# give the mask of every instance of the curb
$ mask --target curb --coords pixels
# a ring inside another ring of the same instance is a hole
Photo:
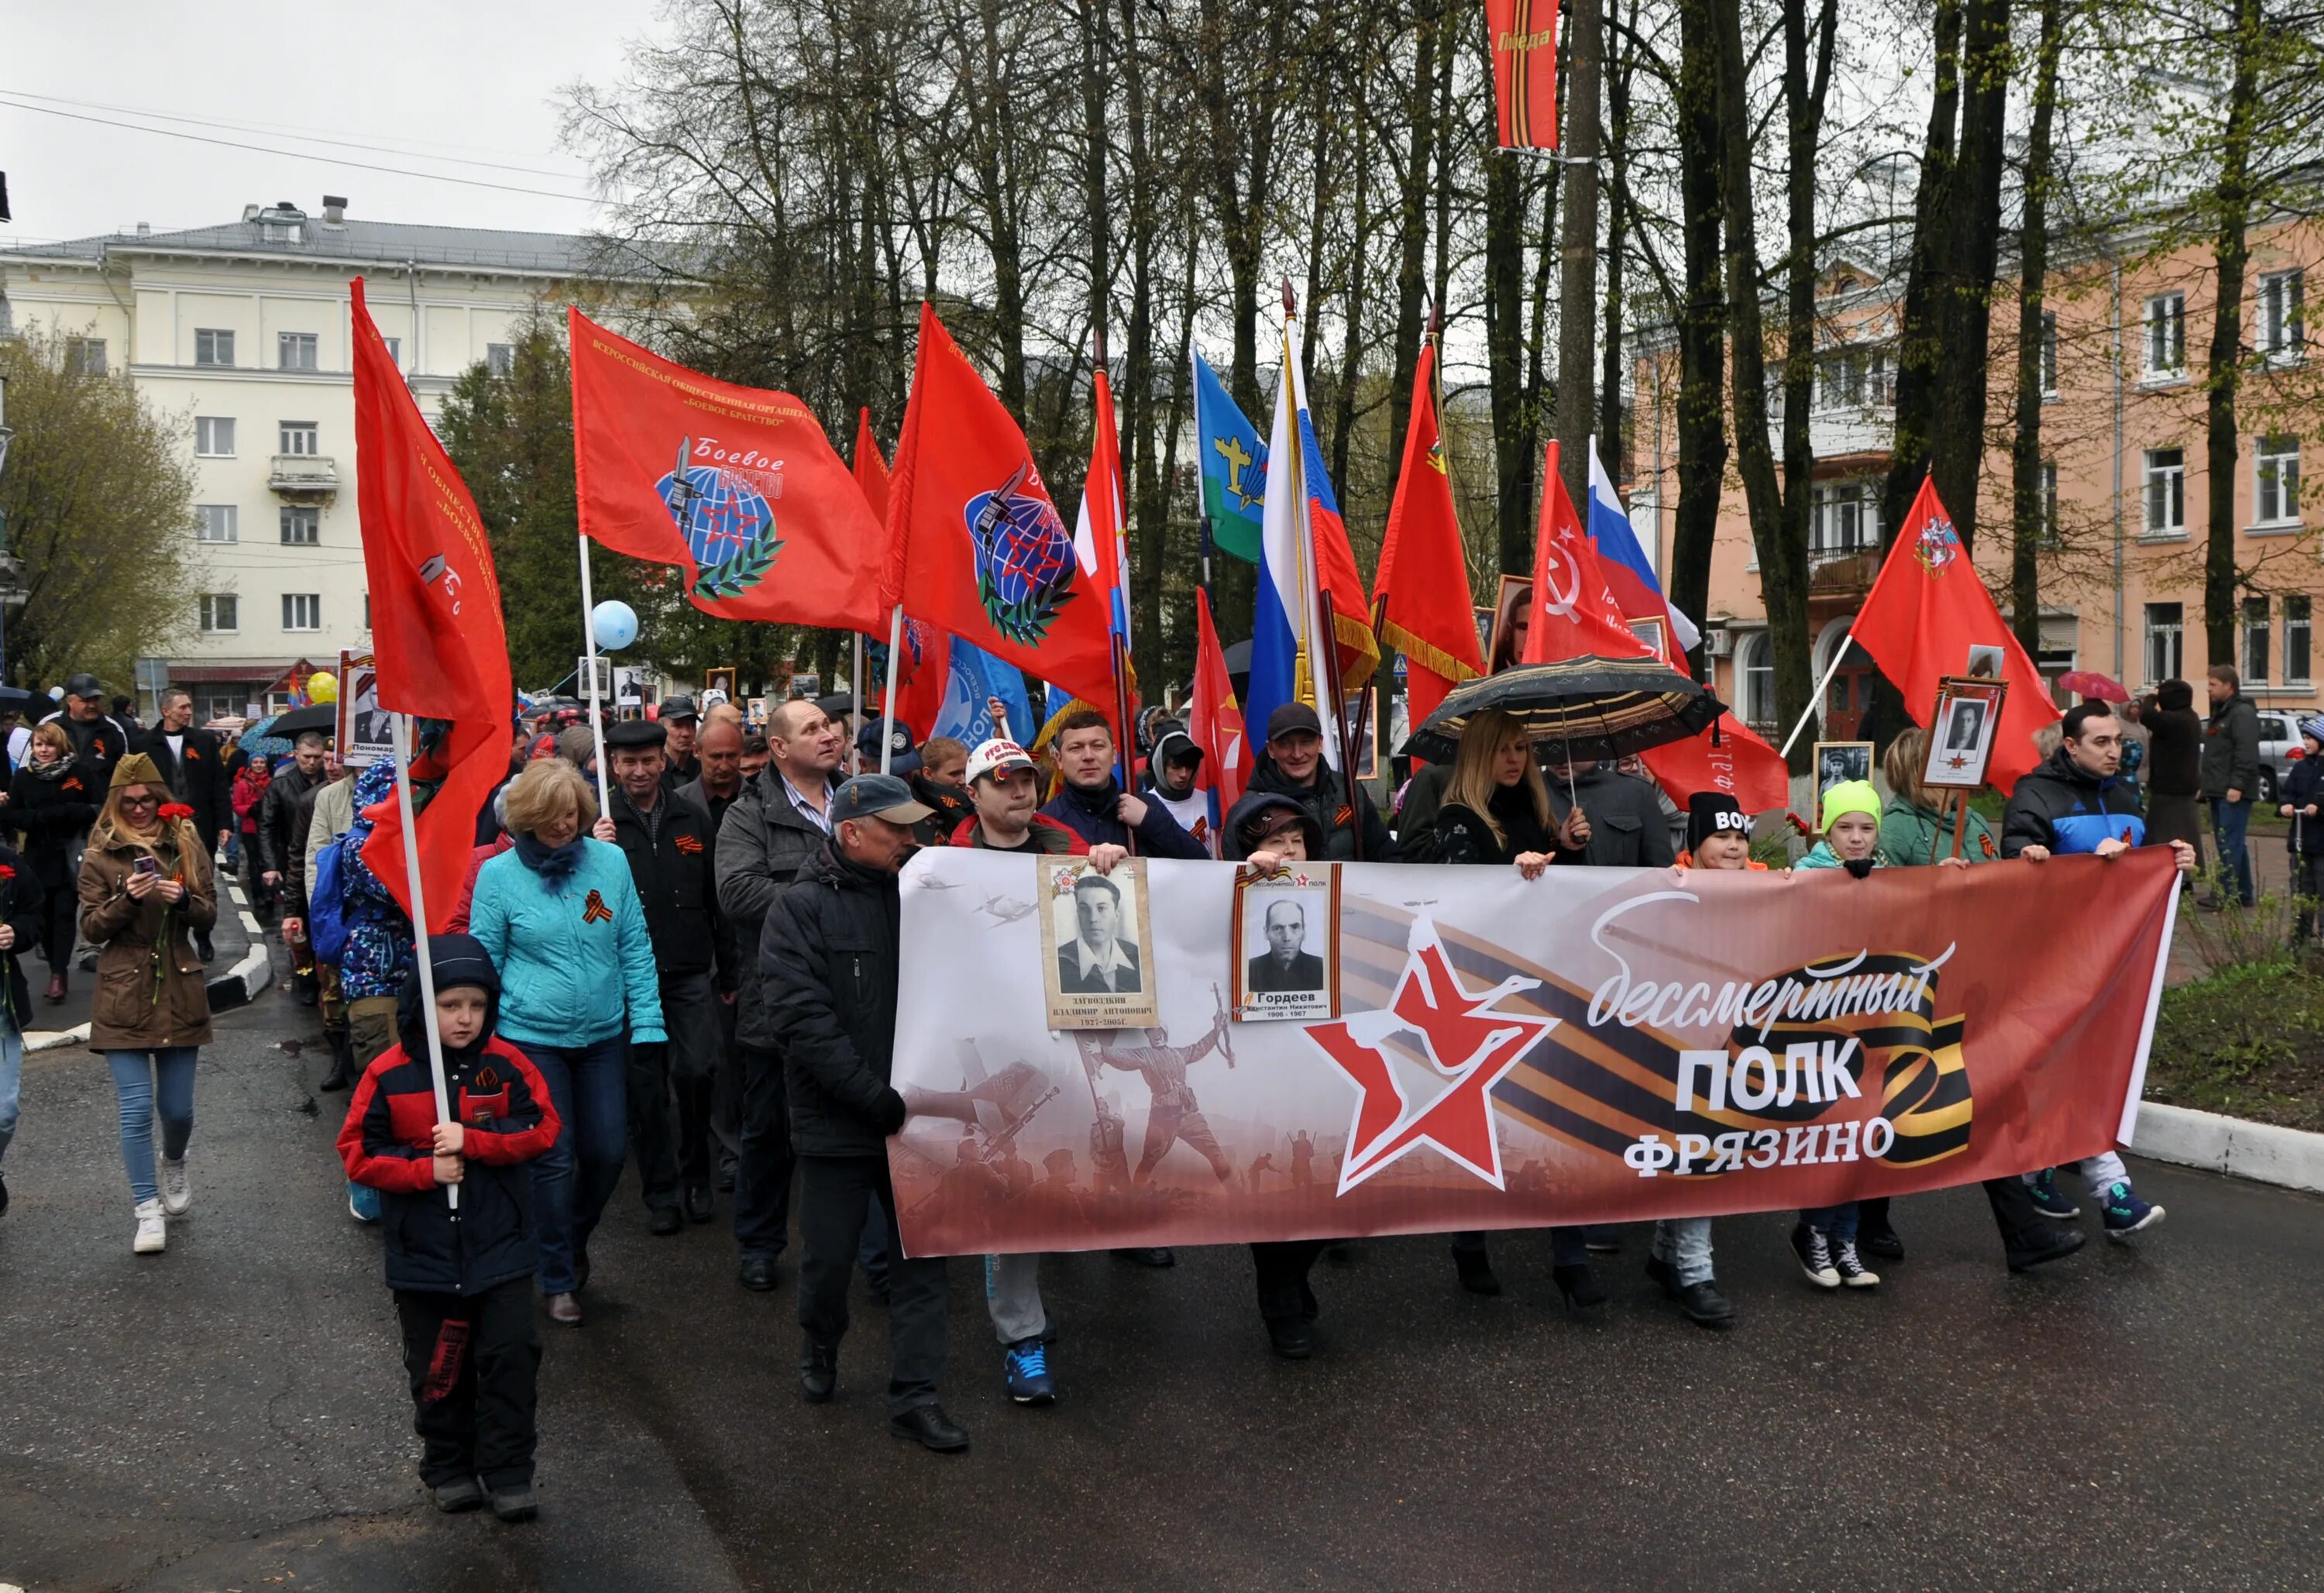
[[[208,1004],[214,1014],[249,1004],[272,982],[272,964],[263,931],[253,936],[244,957],[229,970],[207,980]],[[56,1032],[29,1031],[23,1034],[24,1051],[29,1054],[88,1042],[91,1027],[87,1022],[68,1030]],[[229,884],[228,892],[249,923],[245,900],[239,887]]]
[[[2126,1147],[2144,1157],[2291,1189],[2324,1192],[2324,1134],[2265,1125],[2194,1109],[2143,1100],[2139,1107],[2135,1137]]]

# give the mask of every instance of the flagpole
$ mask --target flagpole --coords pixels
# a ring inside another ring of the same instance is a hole
[[[418,975],[438,1124],[455,1121],[449,1108],[447,1079],[432,973],[432,961],[410,774],[410,721],[408,715],[391,714],[392,752],[395,761],[395,785],[401,826],[405,867],[415,939],[414,965]],[[457,1220],[459,1185],[443,1185],[449,1207]]]
[[[889,641],[890,663],[885,686],[880,771],[884,775],[891,772],[893,737],[888,727],[892,724],[896,709],[896,695],[899,671],[895,662],[898,652],[902,644],[903,612],[899,602],[891,610]]]
[[[584,624],[588,699],[601,813],[610,813],[610,800],[598,687],[598,653],[594,630],[594,608],[587,533],[584,532],[578,535],[578,555]]]
[[[1852,641],[1853,625],[1835,650],[1832,662],[1820,681],[1804,711],[1780,750],[1779,756],[1787,760],[1794,745],[1812,717],[1815,715],[1828,688],[1847,656],[1848,648]]]
[[[851,671],[852,712],[851,738],[860,734],[863,725],[863,701],[865,680],[864,637],[859,630],[853,635],[853,653]],[[892,644],[888,668],[891,681],[897,671]],[[851,746],[849,761],[852,767],[855,762],[855,749]],[[889,699],[888,713],[893,715],[892,693]]]
[[[1117,722],[1120,729],[1118,779],[1123,793],[1131,792],[1135,775],[1137,729],[1130,712],[1130,605],[1120,452],[1117,439],[1102,487],[1101,512],[1104,514],[1102,561],[1111,567],[1109,584],[1114,597],[1108,621],[1112,644],[1110,650]],[[1093,399],[1102,394],[1110,409],[1111,394],[1106,377],[1107,353],[1105,329],[1102,321],[1093,332]],[[1093,433],[1111,430],[1111,415],[1099,412],[1093,403]],[[1138,854],[1134,829],[1126,835],[1130,854]],[[1089,483],[1084,482],[1084,503],[1089,502]]]

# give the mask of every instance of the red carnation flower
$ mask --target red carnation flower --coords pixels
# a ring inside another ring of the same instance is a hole
[[[194,808],[183,803],[171,802],[161,805],[158,815],[164,820],[191,820],[194,816]]]
[[[5,865],[0,865],[0,881],[6,881],[15,877],[15,868]]]

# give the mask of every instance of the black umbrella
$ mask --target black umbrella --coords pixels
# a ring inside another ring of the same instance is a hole
[[[1587,656],[1515,668],[1463,683],[1450,692],[1423,727],[1407,739],[1403,751],[1431,762],[1452,762],[1462,732],[1473,717],[1489,709],[1507,712],[1522,723],[1536,744],[1556,748],[1563,759],[1609,761],[1662,745],[1690,738],[1713,724],[1726,709],[1708,689],[1653,658],[1611,660]]]
[[[336,734],[337,709],[337,703],[320,703],[288,711],[278,717],[269,727],[267,733],[274,736],[290,738],[310,731],[330,736]]]

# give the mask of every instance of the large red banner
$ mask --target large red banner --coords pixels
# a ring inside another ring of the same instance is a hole
[[[1136,977],[1154,980],[1161,1024],[1142,1030],[1052,1031],[1040,922],[1077,906],[1040,889],[1038,860],[959,848],[923,851],[904,873],[901,964],[912,983],[898,1020],[894,1080],[911,1113],[890,1151],[908,1249],[918,1255],[1014,1252],[1513,1227],[1805,1208],[1966,1183],[2087,1157],[2127,1137],[2159,996],[2177,880],[2167,848],[2144,848],[2113,860],[2077,857],[1977,867],[1785,874],[1556,868],[1528,883],[1514,870],[1327,864],[1278,894],[1247,886],[1234,866],[1149,860],[1139,865],[1151,923]],[[1244,1021],[1271,950],[1311,970],[1336,1009],[1288,1021]],[[1303,942],[1272,947],[1298,895]]]

